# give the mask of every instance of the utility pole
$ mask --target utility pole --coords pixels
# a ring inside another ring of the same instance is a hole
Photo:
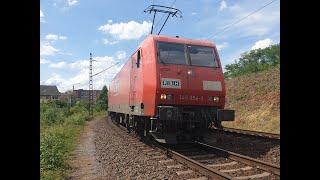
[[[90,67],[89,72],[89,97],[88,95],[89,101],[89,114],[90,116],[92,115],[92,111],[93,95],[93,80],[92,76],[93,78],[92,73],[92,53],[90,53],[90,65],[89,69]]]
[[[70,106],[73,106],[74,104],[74,86],[73,84],[73,88],[70,101]]]
[[[74,83],[73,85],[73,89],[72,94],[71,104],[73,107],[75,99],[74,90]]]
[[[82,84],[80,83],[77,83],[73,84],[71,99],[71,105],[73,106],[75,103],[76,98],[75,95],[75,91],[74,86],[78,84]]]

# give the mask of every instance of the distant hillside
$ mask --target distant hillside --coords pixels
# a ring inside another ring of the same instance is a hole
[[[226,79],[227,95],[226,104],[225,108],[232,109],[236,110],[236,120],[233,122],[223,122],[223,126],[237,128],[260,131],[276,133],[280,133],[280,69],[278,64],[277,66],[261,72],[248,74],[236,77],[230,79]]]

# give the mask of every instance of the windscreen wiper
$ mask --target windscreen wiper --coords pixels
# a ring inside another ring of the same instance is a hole
[[[158,59],[159,59],[162,64],[166,64],[162,59],[160,56],[159,52],[157,52]]]

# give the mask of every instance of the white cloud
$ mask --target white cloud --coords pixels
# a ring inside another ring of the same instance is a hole
[[[216,47],[218,51],[225,48],[229,46],[230,45],[226,42],[221,43],[223,44],[217,44]]]
[[[42,10],[40,8],[40,22],[45,22],[44,19],[44,14]]]
[[[124,51],[118,51],[116,54],[116,58],[119,60],[125,59],[126,57],[126,52]]]
[[[192,12],[191,15],[197,15],[197,13],[196,12]]]
[[[40,58],[40,64],[48,64],[52,62],[49,60]]]
[[[49,66],[53,68],[59,68],[57,69],[66,68],[67,67],[67,63],[63,61],[56,63],[51,63]]]
[[[73,84],[80,83],[80,84],[75,85],[75,89],[88,89],[89,61],[87,60],[79,60],[72,63],[65,63],[64,66],[66,68],[70,68],[74,70],[78,70],[78,72],[68,77],[55,73],[51,74],[51,76],[47,80],[41,81],[42,84],[53,85],[57,85],[60,91],[64,92],[71,89]],[[118,51],[115,58],[111,56],[102,56],[94,57],[92,58],[98,61],[93,62],[93,74],[97,73],[111,66],[111,68],[98,75],[93,77],[93,83],[94,89],[102,89],[103,86],[109,84],[116,73],[119,72],[123,64],[119,64],[112,66],[118,62],[117,55],[121,54],[120,57],[123,57],[124,52]],[[62,62],[57,63],[63,64]]]
[[[53,73],[51,76],[51,77],[44,81],[42,81],[39,83],[46,85],[56,85],[58,88],[60,92],[66,91],[67,90],[67,86],[66,88],[65,85],[69,85],[70,87],[70,85],[66,79],[62,78],[59,74]]]
[[[108,34],[120,40],[127,40],[138,39],[142,37],[144,35],[148,34],[152,25],[152,23],[150,22],[144,21],[141,23],[134,21],[130,21],[126,23],[120,22],[121,23],[107,24],[103,25],[98,28],[98,30],[102,31],[103,33]]]
[[[226,1],[224,0],[222,1],[221,1],[219,9],[219,11],[221,11],[227,8],[228,7]]]
[[[45,43],[40,43],[40,55],[43,56],[51,56],[55,54],[61,50],[55,48],[47,42],[43,42]]]
[[[68,38],[65,36],[61,36],[54,34],[47,34],[45,37],[46,40],[53,40],[51,41],[60,40],[65,40]]]
[[[103,39],[103,44],[108,45],[113,45],[118,43],[120,41],[111,41],[107,39]]]
[[[78,3],[78,0],[67,0],[69,6],[72,6]]]
[[[273,41],[271,39],[267,38],[263,40],[260,40],[256,42],[255,43],[251,48],[251,50],[262,49],[266,48],[273,44]]]
[[[110,24],[114,21],[110,19],[108,21],[109,25]]]
[[[234,35],[243,37],[248,36],[261,36],[265,35],[269,33],[274,29],[279,27],[280,19],[280,12],[279,8],[275,8],[267,7],[267,8],[253,14],[239,23],[235,25],[234,26],[233,28],[237,34]],[[238,5],[234,5],[234,6],[229,8],[229,9],[232,14],[234,18],[233,22],[237,19],[244,17],[245,17],[249,14],[252,13],[252,10],[248,10],[243,8]]]

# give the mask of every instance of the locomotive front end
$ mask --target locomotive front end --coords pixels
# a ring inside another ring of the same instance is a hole
[[[156,95],[156,116],[151,119],[151,133],[159,142],[170,143],[175,143],[179,141],[190,140],[201,138],[201,134],[209,128],[213,126],[217,127],[221,127],[221,121],[230,121],[234,120],[234,110],[224,110],[226,91],[221,64],[214,44],[207,41],[189,40],[176,38],[168,40],[164,40],[160,38],[156,41],[158,85]]]

